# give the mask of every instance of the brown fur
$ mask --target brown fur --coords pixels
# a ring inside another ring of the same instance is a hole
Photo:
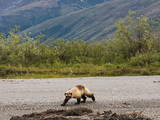
[[[73,88],[68,90],[68,91],[65,92],[65,98],[63,103],[62,106],[66,106],[64,105],[70,100],[68,99],[75,98],[77,99],[77,104],[80,104],[81,100],[82,97],[84,103],[86,100],[86,96],[90,98],[92,98],[93,101],[95,101],[95,98],[92,92],[89,91],[88,88],[82,85],[78,85],[74,87]]]
[[[84,90],[85,88],[85,87],[81,85],[77,85],[76,87],[80,90]]]

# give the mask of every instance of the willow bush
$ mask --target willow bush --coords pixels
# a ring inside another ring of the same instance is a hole
[[[134,11],[129,11],[129,15],[123,19],[119,19],[116,23],[117,30],[116,31],[113,38],[108,39],[110,40],[92,41],[74,40],[68,41],[61,39],[54,40],[50,39],[44,40],[45,35],[41,34],[37,35],[36,37],[32,37],[26,34],[21,36],[19,33],[20,32],[18,27],[9,31],[9,35],[5,35],[4,33],[0,33],[0,66],[12,66],[31,67],[49,67],[72,66],[84,64],[89,64],[103,66],[109,66],[114,67],[112,66],[124,64],[128,66],[152,66],[160,65],[160,36],[159,38],[160,30],[160,23],[158,17],[156,20],[152,20],[146,17],[142,16],[137,16]]]

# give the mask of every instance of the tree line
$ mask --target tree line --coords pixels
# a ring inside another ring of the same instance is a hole
[[[129,11],[129,16],[122,19],[120,19],[116,22],[116,26],[117,30],[115,31],[114,36],[108,40],[95,41],[91,41],[75,40],[68,41],[61,39],[54,40],[50,38],[44,41],[45,34],[40,34],[35,37],[31,37],[30,35],[26,34],[22,35],[18,34],[20,32],[18,27],[15,28],[9,31],[9,35],[3,34],[5,33],[0,33],[0,65],[10,66],[14,66],[31,67],[31,66],[38,67],[51,67],[58,66],[62,64],[71,66],[77,64],[91,64],[95,65],[114,64],[126,64],[130,66],[149,66],[151,65],[156,66],[160,66],[160,25],[159,18],[152,20],[146,17],[142,16],[137,16],[134,11]]]

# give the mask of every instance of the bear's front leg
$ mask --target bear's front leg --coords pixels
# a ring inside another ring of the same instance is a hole
[[[75,104],[80,104],[81,100],[81,98],[77,98],[77,103]]]
[[[63,105],[62,103],[61,106],[65,106],[66,104],[69,100],[70,99],[65,98],[64,103],[63,101]]]

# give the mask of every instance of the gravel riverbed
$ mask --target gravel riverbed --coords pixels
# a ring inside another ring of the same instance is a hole
[[[67,109],[71,108],[84,107],[89,108],[97,112],[102,112],[105,110],[112,110],[113,112],[120,113],[143,112],[143,114],[148,116],[156,120],[160,120],[160,76],[126,76],[122,77],[97,77],[75,78],[68,78],[46,79],[0,79],[0,120],[8,120],[14,116],[21,116],[24,114],[35,112],[41,112],[50,109]],[[90,89],[90,91],[94,93],[96,100],[97,101],[93,103],[91,99],[87,98],[87,102],[79,105],[73,105],[76,101],[75,99],[71,99],[65,107],[61,107],[60,105],[63,101],[64,97],[64,92],[78,84],[82,84]]]

